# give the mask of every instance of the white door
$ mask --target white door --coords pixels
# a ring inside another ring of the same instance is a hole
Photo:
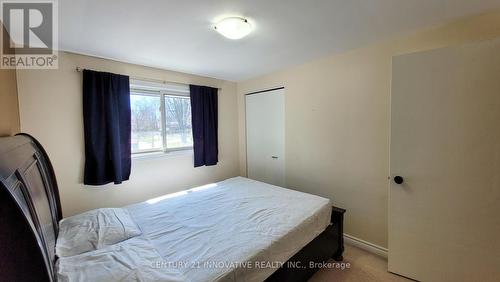
[[[457,47],[399,56],[393,59],[393,70],[391,108],[391,136],[390,155],[391,177],[402,176],[404,182],[399,185],[391,180],[389,200],[389,271],[422,281],[500,281],[500,39]]]
[[[246,95],[246,121],[247,155],[247,174],[249,178],[280,186],[285,186],[285,169],[284,148],[285,144],[284,137],[284,88],[275,90]]]

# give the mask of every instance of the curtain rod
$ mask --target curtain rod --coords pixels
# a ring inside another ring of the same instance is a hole
[[[132,79],[135,80],[139,80],[153,82],[165,84],[175,84],[183,86],[189,85],[189,84],[171,81],[157,79],[153,79],[149,78],[140,77],[128,76]],[[76,71],[79,72],[81,72],[85,69],[81,67],[76,67]],[[220,90],[222,88],[218,87],[213,87]]]

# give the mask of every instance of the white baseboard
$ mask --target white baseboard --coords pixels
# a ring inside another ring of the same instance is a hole
[[[349,244],[379,256],[386,258],[388,257],[388,249],[369,242],[363,240],[348,234],[344,234],[344,239],[345,243]]]

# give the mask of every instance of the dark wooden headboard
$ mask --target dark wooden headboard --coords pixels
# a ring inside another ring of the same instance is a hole
[[[53,168],[46,153],[37,140],[26,134],[20,134],[13,137],[0,137],[0,265],[1,281],[56,281],[55,264],[55,245],[58,232],[58,222],[62,218],[62,214],[57,184]]]

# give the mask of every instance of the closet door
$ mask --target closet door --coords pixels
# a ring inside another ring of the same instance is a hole
[[[500,39],[457,47],[399,56],[393,59],[393,77],[392,81],[390,166],[392,177],[389,198],[389,271],[422,281],[500,281],[500,76]]]
[[[278,89],[269,91],[246,95],[246,116],[247,174],[249,178],[280,186],[285,186],[285,169],[284,148],[285,144],[284,137],[284,89]]]

